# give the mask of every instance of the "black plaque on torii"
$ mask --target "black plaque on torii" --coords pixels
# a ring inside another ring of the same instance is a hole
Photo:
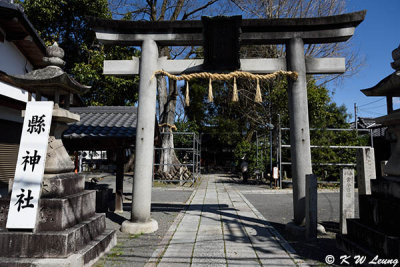
[[[241,16],[223,16],[209,17],[203,16],[202,19],[204,44],[203,42],[204,54],[204,69],[208,71],[232,71],[240,69],[240,37],[241,29],[240,29],[242,18]]]

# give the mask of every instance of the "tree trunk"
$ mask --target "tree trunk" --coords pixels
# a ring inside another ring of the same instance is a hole
[[[134,161],[135,155],[136,154],[132,153],[129,158],[128,162],[124,165],[124,172],[126,173],[134,170]]]
[[[169,93],[168,91],[165,77],[158,77],[159,107],[159,112],[160,124],[164,126],[162,126],[161,130],[164,134],[161,135],[162,140],[161,144],[162,148],[160,155],[160,164],[159,171],[166,173],[171,173],[175,171],[175,167],[179,168],[179,166],[174,166],[170,164],[179,164],[179,160],[177,158],[174,149],[172,129],[167,125],[174,125],[176,104],[178,93],[177,88],[177,84],[175,80],[169,80]],[[160,55],[163,56],[168,56],[169,52],[167,47],[161,48]]]

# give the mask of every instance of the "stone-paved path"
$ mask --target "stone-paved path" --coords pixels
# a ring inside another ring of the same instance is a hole
[[[249,266],[288,266],[305,265],[293,249],[265,219],[240,192],[223,182],[227,179],[213,175],[203,176],[202,182],[193,196],[189,205],[176,228],[169,242],[165,247],[161,258],[154,257],[149,261],[148,266]]]

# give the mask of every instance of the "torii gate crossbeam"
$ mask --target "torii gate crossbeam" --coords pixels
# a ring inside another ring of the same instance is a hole
[[[355,29],[364,19],[366,12],[361,11],[342,15],[314,18],[242,20],[241,29],[240,44],[286,44],[286,59],[241,59],[241,70],[256,73],[267,73],[279,70],[295,71],[300,75],[296,81],[290,81],[288,91],[289,98],[291,150],[292,164],[293,190],[294,222],[299,225],[303,223],[305,218],[305,176],[312,173],[306,80],[306,74],[322,74],[343,73],[345,69],[344,58],[332,58],[306,59],[304,55],[304,44],[342,42],[348,40],[354,33]],[[104,74],[113,75],[133,75],[139,73],[140,77],[135,166],[131,220],[123,222],[122,231],[132,233],[146,233],[155,231],[157,227],[157,222],[151,219],[150,212],[154,145],[153,143],[156,106],[156,80],[152,77],[154,72],[160,69],[173,73],[201,71],[202,67],[202,62],[198,60],[174,61],[158,57],[158,46],[202,45],[203,39],[201,21],[165,21],[161,22],[123,21],[92,19],[91,24],[96,32],[96,37],[105,44],[122,45],[130,46],[141,45],[142,49],[141,58],[124,61],[104,61]]]

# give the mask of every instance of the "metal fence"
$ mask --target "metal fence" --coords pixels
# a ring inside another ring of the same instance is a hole
[[[373,147],[373,140],[372,129],[339,129],[327,128],[326,131],[357,131],[357,133],[362,132],[367,132],[370,136],[370,146],[357,146],[335,145],[328,145],[324,146],[318,145],[310,145],[310,148],[320,148],[343,149],[355,149],[367,147]],[[289,148],[292,146],[289,144],[282,144],[281,131],[279,131],[278,142],[278,149],[277,147],[278,154],[277,158],[278,166],[280,173],[279,177],[280,187],[282,182],[282,165],[291,165],[291,162],[282,162],[282,148]],[[312,165],[325,166],[336,166],[351,167],[355,167],[357,163],[353,162],[342,163],[336,162],[321,162],[319,163],[312,163]],[[286,131],[290,131],[290,128],[282,128],[279,130]],[[310,129],[310,131],[317,130],[321,130],[319,129]]]
[[[190,182],[194,183],[200,175],[201,144],[198,134],[191,132],[164,132],[160,135],[172,135],[173,143],[173,147],[156,147],[155,150],[156,158],[160,158],[162,154],[169,150],[173,150],[179,163],[168,163],[157,161],[154,165],[155,169],[155,173],[153,176],[153,181],[168,182],[179,182],[182,184],[186,182]],[[168,172],[164,172],[163,169],[168,169]]]

